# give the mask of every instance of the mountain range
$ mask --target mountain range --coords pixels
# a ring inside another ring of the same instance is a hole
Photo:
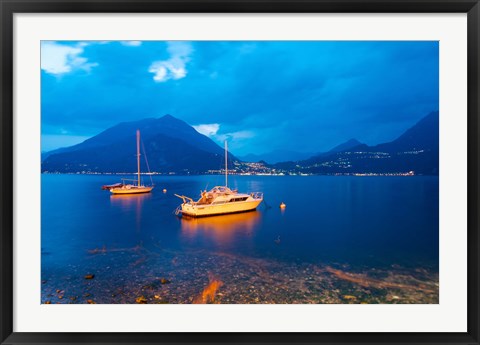
[[[269,164],[274,164],[282,162],[291,161],[299,161],[307,159],[311,157],[329,154],[335,152],[344,151],[361,144],[357,139],[351,139],[341,144],[336,146],[330,150],[326,152],[322,153],[304,152],[300,152],[289,150],[283,150],[279,149],[271,151],[266,153],[260,154],[250,154],[243,156],[238,156],[239,159],[246,162],[263,162]]]
[[[321,155],[347,150],[353,147],[360,145],[361,143],[355,139],[351,139],[341,144],[336,146],[330,150],[326,152],[322,153],[304,152],[300,152],[289,150],[285,150],[279,149],[271,151],[266,153],[260,154],[250,154],[243,156],[239,156],[238,158],[246,162],[263,162],[269,164],[274,164],[287,161],[298,161],[307,159],[314,156]]]
[[[414,171],[415,174],[423,174],[434,175],[438,174],[439,158],[439,112],[431,112],[393,141],[373,146],[363,144],[353,141],[349,141],[350,146],[347,150],[341,145],[327,153],[317,155],[305,160],[293,162],[284,162],[273,165],[277,169],[303,173],[324,174],[347,173],[389,173]]]
[[[166,115],[160,118],[149,118],[137,121],[120,123],[77,145],[48,152],[42,155],[42,172],[76,173],[80,172],[95,173],[118,172],[136,172],[136,150],[135,137],[136,129],[140,130],[143,144],[142,153],[146,152],[151,172],[183,174],[200,174],[222,170],[224,163],[224,150],[209,138],[199,133],[185,122],[170,115]],[[438,174],[439,128],[438,112],[432,112],[393,141],[373,146],[369,146],[352,139],[331,149],[327,152],[315,154],[303,154],[290,151],[273,151],[269,161],[262,158],[264,171],[272,171],[288,173],[326,174],[347,173],[390,173],[414,171],[420,174]],[[235,168],[243,172],[250,172],[248,162],[256,161],[260,157],[267,158],[268,155],[250,155],[240,159],[229,153],[229,169]],[[142,158],[142,172],[148,171],[145,162]]]
[[[145,160],[141,158],[142,172],[151,171],[198,174],[211,170],[218,170],[222,168],[224,163],[224,150],[207,137],[199,133],[185,122],[170,115],[166,115],[160,118],[149,118],[138,121],[120,123],[81,143],[73,146],[52,151],[44,154],[42,165],[42,172],[60,172],[64,173],[85,172],[136,172],[136,129],[140,130],[143,147],[140,151],[146,153],[150,169],[145,165]],[[229,160],[231,167],[237,159],[233,155],[229,154]]]

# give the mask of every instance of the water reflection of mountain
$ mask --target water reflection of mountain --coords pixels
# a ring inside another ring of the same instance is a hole
[[[234,214],[210,217],[196,218],[187,218],[185,217],[181,219],[181,228],[182,236],[186,239],[195,239],[199,237],[210,239],[219,244],[225,244],[229,243],[239,236],[243,237],[250,236],[255,229],[257,228],[261,218],[261,213],[258,211],[253,211],[251,212],[240,213]]]

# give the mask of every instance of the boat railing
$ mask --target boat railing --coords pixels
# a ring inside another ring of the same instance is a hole
[[[182,199],[184,203],[184,204],[189,203],[193,204],[196,202],[191,198],[187,197],[183,195],[173,194],[177,197]]]
[[[182,208],[180,204],[174,211],[174,213],[177,217],[181,212]]]
[[[137,182],[138,180],[137,179],[133,179],[121,178],[122,181],[128,181]]]
[[[263,192],[253,192],[255,193],[251,193],[251,196],[255,199],[263,199]]]

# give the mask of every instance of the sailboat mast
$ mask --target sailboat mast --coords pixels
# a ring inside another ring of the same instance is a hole
[[[140,187],[140,131],[138,130],[136,131],[137,147],[137,167],[138,173],[137,171],[138,179],[138,187]]]
[[[227,157],[228,149],[227,142],[225,139],[225,185],[227,188],[228,184],[228,168]]]

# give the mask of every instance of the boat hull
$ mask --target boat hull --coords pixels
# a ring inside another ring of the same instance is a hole
[[[237,213],[246,212],[255,210],[262,201],[262,199],[256,199],[251,201],[238,202],[226,203],[215,205],[194,205],[187,203],[181,205],[180,213],[185,216],[192,217],[204,217],[221,215]]]
[[[154,188],[152,187],[132,187],[130,188],[114,188],[110,189],[110,192],[113,194],[136,194],[149,193]]]

